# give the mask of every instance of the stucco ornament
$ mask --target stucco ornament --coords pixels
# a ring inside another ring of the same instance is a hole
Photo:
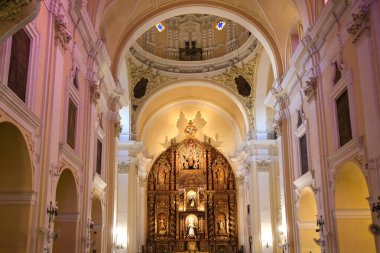
[[[28,4],[31,2],[28,0],[15,0],[17,1],[11,0],[4,0],[0,1],[0,20],[5,21],[13,20],[18,12],[20,12],[23,6]]]

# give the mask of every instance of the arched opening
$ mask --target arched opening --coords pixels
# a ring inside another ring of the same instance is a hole
[[[302,190],[300,195],[298,217],[299,238],[300,252],[303,253],[321,253],[320,247],[313,239],[319,239],[319,233],[315,231],[317,228],[316,223],[317,215],[318,215],[316,199],[312,189],[306,188]]]
[[[93,228],[91,230],[91,240],[90,253],[101,253],[102,251],[102,242],[103,226],[102,211],[102,207],[101,200],[98,198],[93,198],[92,203],[91,215],[93,224]]]
[[[3,236],[0,236],[0,252],[13,252],[17,253],[26,252],[30,252],[29,240],[32,234],[31,227],[31,220],[30,218],[33,213],[33,202],[34,196],[32,192],[32,167],[29,154],[26,143],[20,131],[12,124],[8,122],[0,123],[0,204],[0,222],[3,233]]]
[[[335,210],[336,222],[338,233],[338,240],[340,252],[344,253],[365,252],[367,253],[376,252],[374,238],[368,230],[368,226],[372,223],[371,214],[368,201],[368,187],[365,178],[358,165],[352,162],[348,162],[339,169],[336,181],[335,194]]]
[[[53,253],[59,253],[76,252],[77,226],[78,226],[79,216],[77,205],[77,192],[75,180],[73,175],[69,169],[65,169],[61,174],[58,183],[56,193],[56,198],[58,209],[58,215],[55,220],[54,228],[55,232],[59,234],[58,239],[54,241],[53,248]]]

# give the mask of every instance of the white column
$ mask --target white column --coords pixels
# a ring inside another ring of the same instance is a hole
[[[247,211],[246,194],[245,180],[244,176],[238,176],[236,179],[238,198],[237,200],[238,216],[238,220],[239,242],[239,249],[241,244],[242,245],[243,245],[245,249],[249,249],[249,245],[247,244],[247,240],[248,236],[247,235],[248,231],[247,222],[247,214],[246,209]]]
[[[128,208],[127,204],[128,188],[128,165],[124,163],[118,165],[117,184],[117,201],[116,205],[117,207],[116,222],[114,240],[114,249],[118,252],[126,252],[127,240],[127,222]],[[123,249],[120,248],[123,247]]]
[[[138,253],[142,252],[142,246],[146,244],[146,232],[147,226],[146,228],[147,210],[147,174],[149,170],[149,166],[152,160],[153,159],[148,159],[144,157],[140,152],[137,157],[139,161],[138,178],[138,195],[137,204],[138,208],[137,219],[138,224],[137,228],[138,242]]]
[[[127,235],[128,241],[127,248],[127,252],[137,252],[137,221],[136,217],[137,211],[137,171],[138,169],[137,164],[137,160],[131,159],[128,170],[128,188],[127,211],[128,209],[127,218]]]
[[[252,245],[252,252],[261,252],[261,226],[259,195],[258,181],[256,163],[253,156],[249,158],[250,178],[251,187],[250,191],[251,197],[250,214],[250,218],[252,226],[252,234],[253,238]]]
[[[236,169],[236,175],[237,197],[238,229],[239,247],[240,248],[241,244],[246,250],[249,249],[248,238],[247,210],[247,189],[245,184],[246,180],[245,178],[246,174],[245,171],[246,163],[246,159],[248,154],[243,151],[235,158],[230,158]]]
[[[126,166],[127,178],[119,182],[118,187],[121,190],[117,193],[119,197],[118,202],[118,211],[122,216],[126,214],[126,224],[127,228],[125,233],[123,230],[117,231],[126,237],[126,243],[118,239],[116,243],[126,244],[126,248],[121,252],[138,252],[138,227],[142,224],[139,224],[138,219],[141,210],[138,201],[139,196],[138,181],[139,160],[137,155],[142,149],[142,143],[131,141],[119,145],[119,160]],[[125,205],[121,202],[126,202],[126,205]],[[125,188],[127,192],[125,194]],[[123,225],[118,222],[121,226]],[[119,237],[118,232],[117,235]]]
[[[287,224],[286,213],[285,198],[285,194],[284,173],[283,161],[282,152],[282,138],[281,136],[277,138],[278,154],[278,171],[279,193],[279,201],[281,213],[280,214],[281,222],[280,224],[281,228],[279,232],[279,242],[284,248],[285,252],[287,252],[286,241],[287,243]]]
[[[269,162],[264,160],[262,160],[257,162],[257,171],[258,187],[260,207],[259,206],[260,216],[260,222],[262,250],[261,252],[266,253],[273,252],[273,233],[272,229],[271,208],[271,198],[270,179],[270,175],[269,170],[271,166]]]

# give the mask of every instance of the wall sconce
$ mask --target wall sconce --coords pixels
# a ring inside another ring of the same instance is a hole
[[[49,216],[49,230],[50,228],[50,224],[53,223],[55,218],[58,214],[58,207],[56,207],[52,206],[52,201],[50,201],[50,205],[48,209],[47,207],[47,213]]]
[[[50,243],[52,238],[54,242],[56,240],[59,238],[61,231],[59,228],[57,231],[52,231],[48,230],[47,236],[47,240],[49,244]]]
[[[94,227],[94,223],[90,217],[88,220],[88,224],[87,224],[89,229],[92,230]]]
[[[380,201],[378,201],[373,203],[372,202],[372,206],[371,210],[372,212],[377,214],[377,218],[380,218]],[[378,200],[380,200],[380,196],[379,195]]]
[[[319,229],[314,230],[317,232],[318,232],[322,231],[323,234],[323,228],[323,227],[325,223],[323,220],[323,218],[321,214],[319,219],[317,215],[317,219],[316,224],[318,228]]]

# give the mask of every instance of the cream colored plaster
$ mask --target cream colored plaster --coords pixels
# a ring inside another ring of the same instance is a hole
[[[220,108],[220,110],[227,112],[236,123],[239,129],[240,138],[244,138],[244,137],[248,131],[248,118],[243,107],[235,96],[223,88],[218,87],[214,84],[203,81],[184,81],[186,82],[177,83],[162,89],[151,96],[145,103],[137,114],[136,129],[138,134],[142,133],[144,127],[147,121],[161,108],[177,101],[187,99],[205,101],[215,105]]]
[[[198,112],[200,112],[203,119],[207,122],[203,130],[203,134],[216,140],[221,142],[220,146],[218,147],[222,153],[228,156],[234,155],[238,146],[241,142],[240,136],[235,136],[238,134],[234,128],[233,124],[226,113],[222,111],[215,110],[215,106],[211,104],[200,101],[186,100],[181,103],[177,103],[163,112],[153,116],[151,121],[142,132],[142,141],[146,148],[146,152],[150,155],[156,156],[166,149],[162,144],[166,142],[172,138],[176,137],[179,131],[184,131],[184,129],[177,129],[177,122],[181,112],[183,112],[187,120],[193,120]],[[200,141],[204,141],[204,139],[199,139]]]

